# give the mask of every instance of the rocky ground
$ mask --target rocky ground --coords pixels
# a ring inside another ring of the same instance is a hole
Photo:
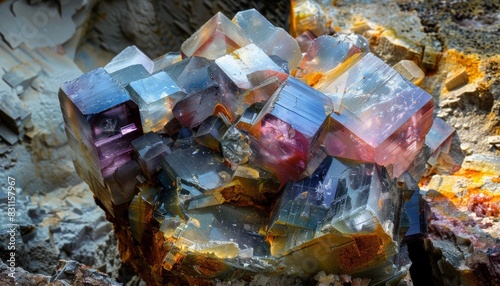
[[[8,187],[8,176],[16,179],[16,252],[18,256],[16,274],[20,285],[80,285],[85,282],[93,285],[140,284],[140,280],[121,263],[111,225],[100,208],[95,205],[91,193],[74,172],[62,121],[57,94],[60,83],[105,63],[126,46],[135,44],[153,58],[170,50],[178,50],[181,42],[215,12],[222,9],[230,17],[238,10],[255,6],[277,25],[286,26],[289,1],[276,1],[271,4],[255,1],[105,1],[22,1],[6,0],[0,5],[0,78],[0,174],[2,190]],[[499,205],[500,197],[500,52],[500,28],[499,1],[400,1],[345,1],[324,1],[325,32],[354,32],[362,34],[369,39],[372,51],[392,65],[405,58],[417,62],[427,73],[421,86],[434,96],[436,103],[436,116],[444,119],[458,131],[453,144],[461,155],[456,158],[464,163],[462,169],[454,174],[439,174],[422,182],[422,193],[429,208],[429,237],[420,244],[410,246],[408,256],[412,257],[419,248],[426,256],[414,261],[414,265],[426,265],[427,275],[414,275],[415,285],[499,285],[500,269]],[[0,242],[8,241],[7,193],[2,191],[0,198]],[[11,285],[6,262],[10,254],[7,244],[1,243],[0,251],[0,285]],[[298,285],[299,281],[287,278],[258,276],[251,285]],[[324,273],[316,277],[319,285],[334,285],[350,278]],[[83,264],[103,272],[108,276],[86,268]],[[355,280],[351,285],[361,285],[362,281]],[[232,285],[244,283],[235,281]]]

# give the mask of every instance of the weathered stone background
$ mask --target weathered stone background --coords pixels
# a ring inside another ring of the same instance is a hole
[[[276,25],[286,28],[290,9],[288,1],[233,1],[87,0],[2,0],[0,6],[0,78],[0,109],[15,110],[15,115],[29,110],[32,119],[15,132],[3,130],[7,121],[3,116],[0,125],[0,186],[5,189],[7,176],[15,177],[18,189],[17,207],[19,226],[17,237],[19,261],[18,275],[21,281],[37,281],[44,285],[50,281],[65,280],[59,283],[80,283],[83,277],[104,283],[118,283],[89,270],[83,270],[73,262],[59,266],[67,276],[54,274],[59,259],[76,260],[106,273],[121,282],[138,285],[140,280],[121,264],[111,224],[105,220],[105,213],[94,204],[91,193],[76,175],[71,162],[71,151],[66,140],[57,94],[60,83],[98,66],[102,66],[125,47],[135,44],[152,58],[167,52],[178,50],[182,42],[217,11],[221,11],[231,18],[237,10],[256,8]],[[489,206],[473,196],[480,193],[494,201],[500,194],[500,150],[500,106],[500,1],[411,1],[401,0],[317,1],[336,5],[330,11],[330,31],[346,31],[358,29],[361,22],[375,53],[391,64],[407,58],[417,61],[428,73],[422,85],[436,99],[436,114],[455,127],[458,133],[454,148],[465,155],[466,168],[454,175],[438,175],[433,177],[423,189],[430,208],[430,238],[421,247],[428,257],[414,265],[427,265],[427,274],[418,282],[439,285],[500,285],[499,215],[487,215],[480,211]],[[469,84],[449,91],[443,84],[452,72],[465,67]],[[284,278],[271,279],[260,276],[254,285],[288,285],[297,281]],[[5,197],[3,189],[0,198],[0,243],[5,241]],[[6,266],[0,262],[0,284],[9,283]],[[4,244],[0,244],[0,258],[5,261],[8,254]],[[10,85],[4,80],[10,77]]]

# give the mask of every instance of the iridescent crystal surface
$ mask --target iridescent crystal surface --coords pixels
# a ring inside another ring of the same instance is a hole
[[[129,47],[105,67],[87,73],[60,86],[59,97],[76,170],[110,214],[127,213],[130,236],[139,245],[151,245],[155,254],[163,256],[150,267],[198,279],[226,279],[261,273],[282,273],[307,278],[320,271],[364,275],[376,283],[388,280],[396,274],[396,256],[401,239],[410,228],[410,235],[417,235],[419,223],[408,219],[416,216],[415,207],[418,197],[417,174],[421,174],[430,153],[447,152],[450,129],[438,121],[427,140],[426,136],[432,125],[433,98],[371,53],[362,37],[341,34],[316,38],[309,32],[302,34],[298,42],[282,29],[274,26],[254,9],[237,13],[232,21],[219,12],[182,44],[181,53],[169,53],[153,61],[135,47]],[[214,266],[207,270],[208,260]]]
[[[331,113],[329,119],[325,125],[324,145],[330,155],[370,162],[375,162],[380,165],[391,166],[395,177],[400,176],[408,167],[420,150],[425,140],[425,136],[432,125],[433,111],[433,100],[431,96],[399,74],[393,69],[371,53],[361,53],[352,57],[342,65],[328,72],[314,87],[331,98],[334,103],[335,112]]]

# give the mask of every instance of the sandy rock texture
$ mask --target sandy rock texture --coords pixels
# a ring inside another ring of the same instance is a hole
[[[473,154],[465,158],[461,169],[453,175],[435,175],[422,188],[424,196],[430,209],[429,216],[429,236],[426,242],[426,247],[429,253],[434,253],[429,262],[436,264],[434,270],[438,272],[433,277],[434,282],[439,285],[500,285],[500,279],[500,218],[500,158],[496,156],[489,156]]]

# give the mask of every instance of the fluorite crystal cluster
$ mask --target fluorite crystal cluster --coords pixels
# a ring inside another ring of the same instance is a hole
[[[143,250],[136,255],[149,255],[146,268],[156,273],[173,273],[186,279],[226,279],[262,273],[278,273],[308,277],[318,272],[356,274],[379,282],[393,277],[397,269],[394,264],[400,241],[410,227],[412,236],[422,231],[419,219],[417,178],[431,153],[421,151],[433,121],[433,98],[372,54],[364,38],[354,35],[315,36],[308,32],[295,39],[282,29],[274,26],[254,9],[236,13],[232,21],[218,13],[182,44],[181,53],[169,53],[152,61],[135,47],[128,47],[103,68],[96,69],[61,85],[59,96],[76,169],[81,178],[88,183],[96,198],[112,216],[128,215],[129,231],[136,245]],[[432,152],[437,153],[440,141],[432,142]],[[414,213],[410,224],[407,212]]]

